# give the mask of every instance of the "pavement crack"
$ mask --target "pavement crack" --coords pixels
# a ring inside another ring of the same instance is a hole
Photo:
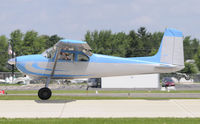
[[[65,107],[67,103],[64,103],[64,104],[58,117],[61,118],[63,114]]]
[[[187,113],[192,117],[195,117],[195,115],[183,105],[178,103],[176,100],[172,100],[176,105],[177,106]]]

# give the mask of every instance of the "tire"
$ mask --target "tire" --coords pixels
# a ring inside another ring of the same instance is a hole
[[[51,97],[52,93],[50,89],[46,87],[42,88],[38,91],[38,97],[42,100],[47,100]]]

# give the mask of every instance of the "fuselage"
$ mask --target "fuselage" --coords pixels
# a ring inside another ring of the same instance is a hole
[[[148,57],[125,58],[96,54],[91,55],[93,56],[88,56],[89,60],[87,61],[75,61],[77,60],[72,61],[60,60],[58,59],[55,67],[54,74],[52,78],[57,79],[68,79],[85,78],[89,78],[108,77],[113,76],[134,75],[139,74],[160,73],[165,73],[177,71],[183,68],[182,66],[178,66],[162,63],[160,63],[156,56]],[[21,56],[16,58],[16,67],[22,72],[32,77],[37,78],[46,78],[50,76],[53,70],[53,67],[55,62],[55,58],[53,59],[45,57],[41,54],[36,54],[38,55],[31,55]]]
[[[94,54],[91,53],[91,49],[88,44],[84,41],[71,40],[67,39],[63,39],[59,41],[52,47],[48,49],[41,54],[33,55],[22,56],[11,59],[7,62],[10,64],[15,64],[18,69],[22,72],[34,78],[43,78],[47,79],[44,88],[39,89],[38,95],[40,99],[46,100],[50,98],[52,93],[48,86],[52,78],[53,79],[66,79],[89,78],[95,78],[116,76],[120,76],[141,74],[164,73],[168,73],[178,71],[184,68],[184,63],[183,40],[183,35],[180,31],[173,29],[166,29],[162,39],[160,47],[157,52],[154,56],[146,57],[142,57],[126,58],[110,56],[106,55]]]
[[[52,48],[50,48],[41,54],[16,57],[17,58],[9,60],[9,64],[14,64],[15,60],[16,60],[16,65],[19,70],[24,73],[30,76],[38,78],[49,78],[47,77],[60,79],[89,78],[108,77],[113,76],[117,76],[132,75],[141,74],[164,73],[168,73],[178,71],[184,68],[184,63],[183,40],[183,36],[182,32],[174,29],[166,29],[162,39],[160,47],[156,55],[148,57],[142,57],[126,58],[110,56],[106,55],[94,54],[91,53],[91,49],[87,43],[88,42],[82,41],[71,40],[65,39],[61,40],[55,44]]]

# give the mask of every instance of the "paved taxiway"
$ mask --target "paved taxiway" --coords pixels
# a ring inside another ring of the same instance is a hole
[[[97,96],[106,97],[126,97],[143,98],[200,98],[200,93],[97,93],[99,94],[93,93],[87,93],[89,94],[85,93],[63,93],[59,94],[57,93],[53,93],[53,96],[92,96],[99,97]],[[31,95],[37,96],[37,94],[6,94],[8,95],[17,96],[15,95],[24,96],[33,96]]]
[[[78,100],[70,101],[60,100],[39,101],[41,100],[36,101],[32,100],[0,100],[0,117],[13,118],[43,118],[54,117],[58,118],[79,117],[108,117],[200,117],[200,99],[194,99],[184,100],[175,99],[173,100]]]

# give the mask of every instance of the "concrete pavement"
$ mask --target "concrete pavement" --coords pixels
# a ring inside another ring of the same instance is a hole
[[[40,100],[36,101],[32,100],[0,100],[0,117],[13,118],[45,118],[54,117],[58,118],[81,117],[91,117],[89,118],[97,117],[97,118],[101,117],[105,118],[112,117],[112,118],[117,117],[170,117],[200,117],[200,99],[179,100],[173,99],[175,100],[77,100],[73,101],[57,100],[42,101]]]
[[[95,96],[108,97],[126,97],[143,98],[195,98],[193,99],[197,98],[200,98],[200,93],[97,93],[99,94],[93,93],[65,93],[53,93],[53,96],[93,96],[97,97]],[[34,95],[37,96],[37,94],[6,94],[8,95],[17,96],[15,95],[21,96],[23,96],[28,95],[26,96],[32,95],[30,96]]]

